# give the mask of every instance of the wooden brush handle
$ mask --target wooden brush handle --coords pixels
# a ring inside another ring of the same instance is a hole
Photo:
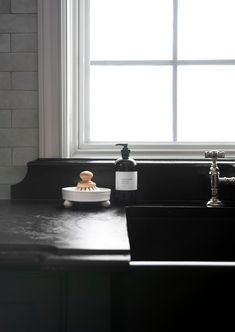
[[[94,188],[96,187],[96,183],[92,181],[91,180],[93,176],[93,173],[89,171],[84,171],[80,173],[80,177],[82,181],[77,184],[77,188],[79,189]]]

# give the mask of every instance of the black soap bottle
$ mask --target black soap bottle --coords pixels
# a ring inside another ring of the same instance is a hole
[[[116,144],[116,146],[123,146],[121,153],[121,157],[116,160],[115,165],[115,202],[120,205],[131,205],[136,203],[137,193],[137,166],[135,160],[129,157],[131,151],[128,148],[128,144]]]

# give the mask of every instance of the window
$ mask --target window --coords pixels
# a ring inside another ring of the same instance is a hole
[[[235,139],[234,123],[235,103],[234,87],[235,83],[235,44],[233,38],[235,23],[233,16],[235,9],[235,0],[56,0],[62,3],[62,8],[67,10],[66,34],[62,24],[62,77],[67,76],[66,95],[63,99],[62,130],[64,156],[77,157],[109,157],[114,151],[114,144],[118,142],[129,142],[136,157],[203,157],[204,151],[211,148],[222,149],[234,155]]]
[[[89,71],[90,75],[89,88],[89,108],[85,111],[89,116],[87,123],[88,130],[87,143],[93,143],[100,142],[105,143],[122,141],[135,142],[169,142],[173,141],[172,124],[172,67],[169,61],[172,57],[172,31],[173,15],[172,0],[110,0],[90,0],[89,13]]]

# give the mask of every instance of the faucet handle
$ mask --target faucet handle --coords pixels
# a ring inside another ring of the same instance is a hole
[[[223,151],[213,150],[209,150],[211,151],[206,151],[205,154],[205,158],[210,158],[213,160],[211,161],[215,161],[219,158],[225,158],[225,152]]]

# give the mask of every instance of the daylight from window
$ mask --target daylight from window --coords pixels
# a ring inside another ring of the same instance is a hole
[[[89,87],[86,123],[88,142],[118,142],[116,141],[165,143],[196,142],[233,142],[235,137],[234,132],[235,96],[234,92],[235,80],[235,45],[233,38],[235,27],[235,0],[90,0],[89,13],[89,42],[87,47],[89,56]]]

